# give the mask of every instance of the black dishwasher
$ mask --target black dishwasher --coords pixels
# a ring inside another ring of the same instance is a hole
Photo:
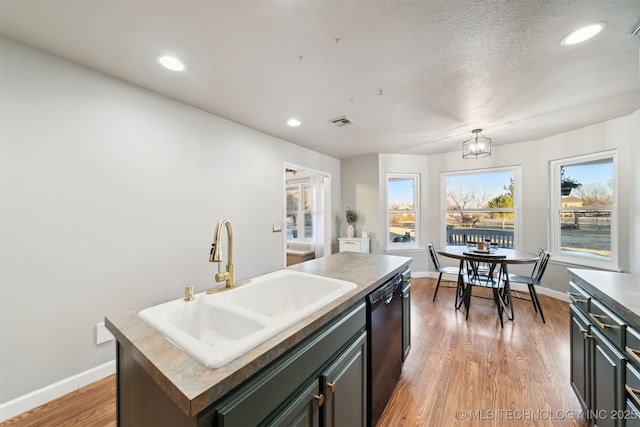
[[[370,410],[368,420],[368,425],[375,426],[383,411],[400,377],[402,365],[402,327],[403,323],[402,314],[402,274],[398,274],[367,296],[367,318],[369,344],[368,348],[370,365],[368,371],[368,406]]]

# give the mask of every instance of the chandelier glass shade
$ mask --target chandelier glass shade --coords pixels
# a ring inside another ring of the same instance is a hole
[[[483,129],[476,129],[472,131],[473,135],[471,139],[463,142],[462,155],[464,159],[475,159],[485,157],[491,155],[491,138],[484,137],[481,133]]]

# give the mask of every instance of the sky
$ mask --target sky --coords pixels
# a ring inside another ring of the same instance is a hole
[[[472,186],[478,189],[490,192],[492,197],[505,193],[504,187],[509,185],[509,178],[513,175],[511,171],[491,173],[466,175],[447,176],[447,188],[468,188]],[[603,163],[599,161],[564,166],[564,177],[572,178],[584,185],[595,183],[607,184],[614,176],[613,162]]]
[[[480,190],[484,190],[490,193],[492,198],[507,192],[504,187],[509,185],[509,181],[513,174],[511,171],[463,175],[452,175],[446,177],[447,187],[449,189],[474,187]],[[600,182],[606,184],[609,180],[613,179],[613,162],[603,163],[592,162],[565,166],[564,176],[572,178],[584,185]],[[388,189],[388,196],[391,204],[409,204],[413,203],[413,179],[393,178],[389,180]]]
[[[474,187],[479,190],[484,190],[490,193],[491,197],[495,197],[508,191],[503,188],[508,187],[511,177],[513,177],[513,172],[509,171],[504,172],[483,173],[481,174],[463,175],[447,176],[446,181],[448,190],[460,188],[462,189]]]
[[[413,204],[414,191],[413,186],[413,179],[409,178],[405,179],[401,178],[390,178],[388,184],[388,199],[390,205],[400,205]]]
[[[564,173],[563,177],[573,178],[581,184],[586,185],[593,183],[606,183],[613,178],[613,162],[607,163],[586,164],[578,165],[570,165],[564,167]]]

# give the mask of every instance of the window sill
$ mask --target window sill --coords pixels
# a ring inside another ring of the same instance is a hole
[[[549,261],[551,264],[563,266],[569,268],[582,268],[595,269],[616,272],[622,272],[617,265],[611,262],[605,262],[594,260],[584,259],[564,256],[556,254],[552,254]]]
[[[413,253],[424,252],[425,248],[423,247],[415,246],[410,246],[403,247],[397,246],[392,246],[385,248],[385,252],[388,253],[412,252]]]

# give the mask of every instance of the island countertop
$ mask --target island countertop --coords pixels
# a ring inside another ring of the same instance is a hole
[[[635,327],[640,327],[640,276],[635,275],[628,273],[623,273],[594,270],[569,268],[568,272],[576,282],[599,300],[622,316],[625,320]]]
[[[293,270],[354,282],[357,287],[304,319],[224,366],[216,369],[207,368],[170,342],[158,331],[145,323],[138,315],[141,309],[105,317],[105,325],[117,340],[119,346],[129,353],[186,415],[193,417],[256,373],[344,311],[351,307],[394,275],[409,266],[411,258],[384,255],[349,252],[342,252],[288,267]]]

